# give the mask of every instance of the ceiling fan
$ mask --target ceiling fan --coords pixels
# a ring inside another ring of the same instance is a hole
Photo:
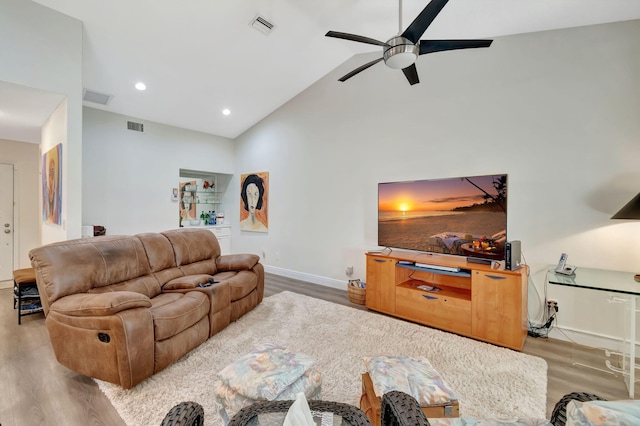
[[[338,80],[343,82],[364,70],[383,60],[389,68],[401,69],[411,85],[419,83],[415,61],[419,55],[449,50],[488,47],[492,44],[492,40],[420,40],[420,38],[442,9],[447,4],[449,0],[432,0],[402,33],[402,0],[399,0],[399,35],[394,36],[385,42],[362,36],[347,33],[332,31],[327,32],[326,36],[375,45],[383,46],[383,56],[357,68]]]

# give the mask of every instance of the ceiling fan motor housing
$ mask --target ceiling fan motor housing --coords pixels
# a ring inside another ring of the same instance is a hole
[[[419,55],[419,47],[410,40],[401,36],[395,36],[387,41],[384,47],[383,57],[386,65],[395,69],[403,69],[413,64]]]

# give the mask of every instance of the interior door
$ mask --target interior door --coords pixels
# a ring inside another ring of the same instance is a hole
[[[13,165],[0,163],[0,281],[11,280],[13,275],[14,232],[13,227],[14,220],[13,215],[13,206],[14,202],[13,189],[14,185],[13,178]]]

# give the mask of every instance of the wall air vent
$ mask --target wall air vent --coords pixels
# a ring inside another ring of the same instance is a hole
[[[250,26],[263,33],[266,34],[270,34],[275,27],[275,25],[260,15],[256,15],[249,24]]]
[[[142,132],[144,132],[143,128],[143,124],[141,123],[134,122],[128,121],[127,124],[127,129],[130,130]]]
[[[108,104],[112,98],[112,95],[105,94],[94,91],[88,89],[84,89],[83,94],[83,101],[91,102],[103,105],[108,105]]]

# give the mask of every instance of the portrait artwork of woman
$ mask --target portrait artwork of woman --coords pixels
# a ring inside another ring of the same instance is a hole
[[[245,174],[241,176],[241,188],[240,229],[244,231],[263,232],[268,232],[268,172],[260,172],[262,173]]]
[[[196,181],[179,182],[180,199],[179,203],[180,217],[180,225],[182,226],[185,221],[195,220],[197,215],[196,206]]]
[[[42,218],[43,222],[56,225],[61,225],[62,221],[62,175],[61,171],[62,155],[62,144],[58,144],[53,148],[43,155],[42,171],[43,205]]]

